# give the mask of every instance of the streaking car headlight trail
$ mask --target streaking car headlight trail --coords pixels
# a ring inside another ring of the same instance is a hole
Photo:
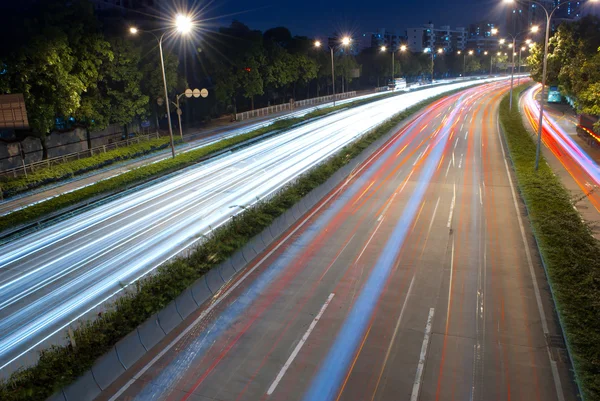
[[[0,247],[0,369],[9,374],[9,369],[3,369],[63,328],[121,291],[123,287],[152,271],[167,260],[244,209],[235,205],[247,206],[270,195],[295,178],[400,111],[429,98],[473,84],[467,81],[455,84],[432,88],[381,100],[318,119],[247,148],[182,172],[177,175]]]

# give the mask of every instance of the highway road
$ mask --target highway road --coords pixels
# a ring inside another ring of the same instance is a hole
[[[592,159],[570,136],[557,122],[552,116],[545,112],[544,116],[543,133],[542,138],[544,145],[548,148],[569,174],[581,189],[582,193],[587,195],[587,199],[599,214],[600,212],[600,192],[597,187],[600,187],[600,168],[595,160]],[[541,90],[541,85],[536,85],[526,91],[522,99],[522,104],[526,118],[535,132],[537,132],[539,121],[539,104],[535,98],[536,94]]]
[[[294,178],[394,114],[431,96],[467,86],[468,82],[426,89],[408,94],[378,101],[316,120],[242,150],[186,170],[170,178],[14,241],[0,247],[0,376],[6,376],[15,369],[38,359],[35,350],[53,343],[65,341],[64,328],[72,321],[93,311],[96,307],[122,290],[123,286],[140,278],[242,210],[239,206],[246,206],[268,196]]]
[[[190,317],[100,396],[99,400],[233,401],[238,400],[411,400],[502,400],[569,401],[577,399],[543,273],[529,239],[528,226],[515,192],[497,126],[497,107],[508,85],[499,83],[467,90],[435,103],[402,128],[370,159],[251,264],[245,272],[228,283],[222,293]]]

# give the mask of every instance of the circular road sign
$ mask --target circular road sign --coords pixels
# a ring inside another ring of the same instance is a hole
[[[203,99],[204,98],[208,97],[209,92],[208,91],[206,88],[203,88],[200,92],[200,97],[201,95]]]
[[[186,89],[184,93],[186,97],[187,98],[191,98],[193,96],[193,92],[190,88]]]
[[[193,96],[196,98],[200,97],[200,90],[196,88],[196,89],[193,90]]]

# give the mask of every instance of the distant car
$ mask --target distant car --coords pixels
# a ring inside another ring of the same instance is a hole
[[[403,78],[397,78],[393,80],[395,81],[390,81],[388,84],[388,90],[394,91],[397,90],[403,90],[407,88],[407,84],[405,79]]]
[[[547,99],[548,103],[561,103],[562,101],[562,96],[560,92],[556,86],[552,86],[549,91],[548,93],[548,97]]]

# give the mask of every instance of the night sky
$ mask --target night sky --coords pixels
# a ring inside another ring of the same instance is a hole
[[[457,0],[453,1],[441,0],[385,0],[379,1],[357,0],[293,0],[217,0],[206,7],[205,15],[210,18],[221,17],[212,23],[223,25],[228,24],[234,17],[254,29],[264,30],[276,26],[286,26],[296,35],[316,36],[329,35],[338,32],[357,34],[384,28],[403,31],[407,28],[421,25],[430,21],[437,25],[466,26],[470,23],[481,21],[490,18],[499,22],[504,21],[501,0]]]

